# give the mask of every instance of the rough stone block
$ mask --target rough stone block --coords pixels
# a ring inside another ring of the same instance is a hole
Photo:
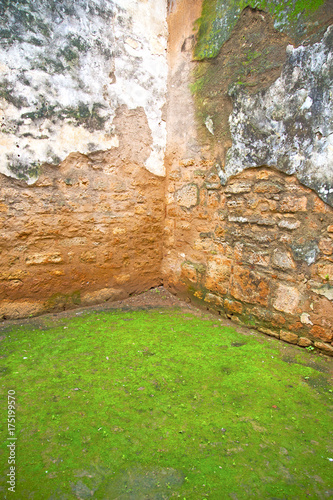
[[[276,220],[272,218],[267,218],[267,217],[265,218],[259,218],[255,221],[253,221],[257,224],[261,226],[275,226],[276,222]]]
[[[310,314],[304,312],[304,313],[301,314],[300,319],[302,324],[309,325],[313,325],[312,320],[311,322]]]
[[[247,259],[249,263],[266,267],[269,265],[269,255],[261,252],[254,252],[254,251],[249,254],[248,259]]]
[[[316,348],[320,349],[322,351],[326,354],[333,356],[333,346],[330,345],[322,342],[315,342],[314,344]]]
[[[295,264],[289,252],[284,251],[279,249],[276,249],[273,254],[272,259],[272,264],[277,267],[284,270],[288,270],[293,269],[295,268]]]
[[[299,220],[293,219],[282,219],[278,224],[278,226],[282,229],[293,230],[297,229],[300,225],[301,224]]]
[[[225,190],[226,193],[237,194],[241,193],[250,192],[252,187],[252,184],[249,182],[243,181],[239,181],[241,182],[238,182],[228,185]]]
[[[195,184],[187,184],[175,192],[175,198],[178,204],[181,206],[189,209],[195,206],[199,203],[199,193],[198,186]]]
[[[211,293],[207,293],[205,297],[204,301],[208,303],[211,303],[217,306],[223,306],[223,299],[217,295]]]
[[[307,209],[307,199],[305,196],[298,198],[291,196],[287,196],[281,201],[280,206],[280,211],[283,212],[291,212],[306,211]]]
[[[291,244],[291,248],[293,253],[294,259],[300,261],[305,261],[309,265],[313,264],[316,261],[319,250],[316,240],[310,240],[303,243],[295,243]]]
[[[332,329],[324,328],[323,327],[318,325],[314,325],[311,329],[310,332],[313,337],[318,338],[324,341],[330,342],[333,338],[333,334]]]
[[[43,312],[44,310],[44,306],[42,302],[38,301],[18,300],[13,302],[7,301],[3,301],[0,305],[0,318],[13,319],[23,318],[25,317],[34,316]]]
[[[90,305],[101,303],[107,301],[112,301],[121,300],[127,297],[127,293],[124,290],[120,289],[106,288],[92,292],[88,292],[81,294],[81,304],[85,306]]]
[[[224,256],[217,255],[213,255],[209,256],[207,264],[207,275],[216,281],[228,281],[230,276],[232,260]]]
[[[211,190],[219,189],[221,186],[221,182],[219,176],[215,173],[212,172],[207,176],[205,184],[206,188],[206,189]]]
[[[298,289],[294,287],[290,287],[282,284],[279,284],[276,292],[276,296],[273,302],[273,306],[276,310],[287,313],[291,314],[295,314],[296,311],[299,304],[300,298],[300,293]]]
[[[280,338],[280,334],[278,332],[270,330],[270,329],[262,327],[259,327],[258,329],[259,331],[268,335],[279,339]]]
[[[280,339],[292,344],[297,344],[299,339],[298,335],[287,331],[281,330],[280,333]]]
[[[55,253],[42,253],[34,254],[30,256],[27,256],[25,261],[27,265],[31,265],[50,264],[58,264],[63,262],[63,259],[61,254],[57,252]]]
[[[193,283],[196,283],[197,281],[197,272],[195,267],[193,264],[186,262],[182,264],[181,269],[181,273],[183,277],[184,277]]]
[[[241,224],[250,222],[248,218],[241,216],[235,216],[229,215],[228,217],[228,221],[231,222],[241,223]]]
[[[333,281],[333,264],[329,263],[319,263],[317,267],[317,272],[320,277],[324,280],[331,281]]]
[[[324,238],[320,240],[318,246],[322,253],[326,255],[331,255],[333,252],[333,243],[332,239],[328,238]]]
[[[122,284],[127,282],[131,279],[131,275],[129,274],[123,274],[115,277],[115,281],[119,284]]]
[[[95,252],[90,251],[86,251],[86,252],[81,253],[80,257],[80,261],[86,263],[95,263],[97,260],[97,256]]]
[[[302,347],[307,347],[312,345],[313,344],[311,340],[305,337],[300,337],[298,340],[298,345]]]
[[[231,281],[231,287],[230,292],[233,297],[237,299],[245,302],[267,306],[268,304],[269,289],[268,280],[264,278],[259,274],[249,270],[247,268],[240,266],[235,266]]]
[[[234,301],[233,301],[229,299],[225,299],[224,302],[224,308],[229,312],[240,314],[243,312],[243,307],[241,303]]]
[[[327,207],[323,201],[318,198],[316,198],[314,204],[313,211],[316,213],[326,213],[327,211]]]
[[[268,194],[278,193],[282,191],[283,187],[280,183],[276,182],[266,181],[262,181],[264,182],[257,183],[254,188],[254,192],[261,193],[270,193]]]

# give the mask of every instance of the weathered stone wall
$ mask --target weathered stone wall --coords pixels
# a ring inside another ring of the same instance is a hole
[[[64,309],[79,305],[87,305],[108,300],[116,300],[161,284],[160,266],[162,253],[161,235],[164,212],[164,180],[144,168],[144,161],[149,155],[151,138],[146,116],[143,110],[129,110],[125,107],[119,110],[114,123],[125,127],[126,132],[119,133],[119,149],[87,155],[73,153],[58,167],[44,167],[37,182],[32,185],[0,175],[0,221],[1,225],[0,248],[0,318],[9,318],[33,315],[44,311]]]
[[[20,0],[13,2],[0,0],[0,145],[0,172],[33,183],[37,177],[42,163],[57,164],[73,151],[84,153],[110,149],[118,146],[118,138],[113,125],[113,121],[119,106],[126,105],[129,109],[144,108],[152,136],[151,150],[144,164],[151,171],[159,175],[164,175],[164,154],[166,134],[163,110],[165,99],[167,70],[166,53],[167,36],[165,0],[75,0]]]
[[[240,2],[217,0],[106,0],[19,1],[12,5],[0,0],[1,24],[0,99],[1,103],[0,160],[0,318],[18,317],[121,298],[164,282],[171,290],[267,334],[298,345],[333,354],[333,255],[332,60],[332,0],[313,2],[295,1],[292,6],[271,0]],[[169,19],[168,82],[167,105],[166,11]]]
[[[314,346],[327,353],[333,353],[333,210],[325,201],[330,203],[333,172],[331,136],[331,118],[325,121],[332,113],[330,96],[332,77],[332,42],[326,44],[331,35],[328,10],[325,4],[318,10],[304,11],[298,25],[288,26],[288,12],[283,15],[267,9],[260,11],[247,7],[243,12],[235,11],[228,37],[222,28],[226,22],[225,9],[233,7],[238,3],[179,0],[169,15],[170,29],[167,174],[165,239],[163,268],[166,284],[175,292],[184,295],[241,323],[254,326],[265,333],[305,347]],[[322,102],[312,89],[312,84],[321,95]],[[285,19],[278,30],[277,19]],[[189,21],[180,29],[185,15]],[[325,44],[324,56],[318,54]],[[199,9],[200,21],[195,23]],[[324,119],[322,128],[317,124]],[[195,36],[195,26],[200,30]]]
[[[44,1],[36,0],[9,2],[0,0],[0,217],[1,225],[0,248],[0,317],[16,317],[122,297],[161,284],[160,276],[164,181],[164,153],[166,141],[166,129],[163,113],[165,102],[167,67],[166,55],[167,33],[165,0],[78,0]]]

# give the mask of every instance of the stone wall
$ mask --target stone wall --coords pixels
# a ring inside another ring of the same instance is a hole
[[[264,333],[304,347],[316,348],[333,355],[333,211],[330,205],[333,175],[331,122],[332,108],[329,96],[332,77],[332,42],[328,43],[322,58],[319,53],[333,32],[329,25],[329,8],[325,3],[318,9],[304,10],[298,29],[288,23],[288,11],[283,17],[284,23],[277,25],[278,13],[267,8],[260,11],[248,7],[239,12],[233,11],[235,2],[179,0],[169,15],[169,76],[167,172],[165,237],[163,268],[165,284],[173,291],[234,320],[257,328]],[[230,30],[219,30],[228,20],[225,8],[232,23]],[[316,92],[311,86],[316,79]]]
[[[164,0],[108,0],[44,1],[36,0],[9,2],[0,0],[0,216],[1,225],[0,246],[0,318],[11,318],[120,298],[161,284],[161,273],[164,178],[164,153],[166,142],[166,129],[163,115],[165,102],[167,68],[166,53],[167,36],[166,17],[166,4]]]
[[[0,218],[1,224],[0,249],[0,317],[7,318],[27,316],[50,310],[60,310],[79,305],[88,305],[109,300],[116,300],[161,284],[160,266],[162,253],[161,237],[164,212],[164,187],[163,178],[156,176],[143,167],[144,161],[149,154],[150,134],[144,110],[133,111],[123,107],[115,121],[126,125],[126,133],[119,135],[119,148],[115,151],[85,155],[73,152],[59,167],[44,167],[37,182],[32,185],[0,175]]]
[[[0,99],[1,103],[0,120],[0,172],[32,183],[38,178],[39,170],[43,163],[57,164],[74,151],[86,153],[118,147],[118,139],[113,123],[118,107],[125,105],[130,109],[143,108],[146,114],[152,137],[151,150],[144,164],[153,174],[164,175],[164,155],[166,132],[163,111],[165,100],[167,70],[166,53],[167,38],[166,15],[166,4],[164,0],[75,0],[18,0],[14,2],[0,0]]]
[[[219,0],[108,0],[16,1],[14,6],[0,0],[0,104],[0,223],[0,318],[13,318],[122,298],[163,283],[172,291],[243,324],[255,327],[264,333],[298,345],[333,354],[333,185],[332,104],[331,87],[333,72],[331,12],[333,0],[278,5],[274,0],[239,2]],[[167,11],[169,27],[168,54],[166,20]]]

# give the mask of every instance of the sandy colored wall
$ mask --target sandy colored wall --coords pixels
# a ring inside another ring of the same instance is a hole
[[[163,179],[149,172],[143,165],[150,152],[151,135],[144,110],[129,110],[125,107],[119,110],[115,122],[125,126],[126,132],[119,134],[119,148],[110,152],[87,155],[73,153],[57,167],[45,167],[34,186],[0,175],[1,201],[0,221],[2,229],[0,241],[0,317],[7,318],[27,316],[50,310],[60,310],[79,305],[88,305],[109,300],[116,300],[161,284],[160,266],[162,253],[161,239],[164,210],[164,190]]]
[[[265,333],[305,347],[314,346],[333,354],[333,222],[331,202],[332,169],[331,122],[328,116],[332,112],[331,101],[322,108],[331,86],[332,43],[328,3],[304,16],[302,30],[288,29],[288,16],[284,15],[285,24],[278,26],[276,12],[254,10],[248,7],[238,13],[227,38],[218,28],[226,21],[222,10],[234,2],[223,2],[223,9],[218,10],[219,1],[207,2],[180,0],[169,15],[170,31],[167,172],[165,240],[163,265],[165,282],[173,291],[244,324],[255,326]],[[320,82],[315,91],[310,89],[314,81]],[[310,65],[310,60],[322,62]]]
[[[166,140],[164,114],[167,69],[166,52],[167,41],[166,4],[163,0],[108,0],[46,1],[32,0],[10,3],[0,0],[0,204],[0,318],[20,317],[45,311],[83,305],[126,296],[160,284],[161,273],[164,178],[164,155]]]

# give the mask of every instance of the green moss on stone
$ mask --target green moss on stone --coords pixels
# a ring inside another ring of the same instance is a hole
[[[46,304],[46,310],[63,310],[71,308],[75,305],[80,305],[81,303],[80,291],[75,291],[72,293],[67,294],[61,293],[56,293],[49,298]]]
[[[229,37],[238,20],[240,15],[244,8],[249,7],[267,12],[271,15],[274,20],[274,25],[276,29],[296,39],[306,35],[308,31],[308,17],[324,4],[326,0],[286,0],[282,1],[274,0],[242,0],[238,2],[234,0],[204,0],[203,4],[201,17],[197,20],[198,36],[194,54],[197,60],[215,57],[224,43]]]

